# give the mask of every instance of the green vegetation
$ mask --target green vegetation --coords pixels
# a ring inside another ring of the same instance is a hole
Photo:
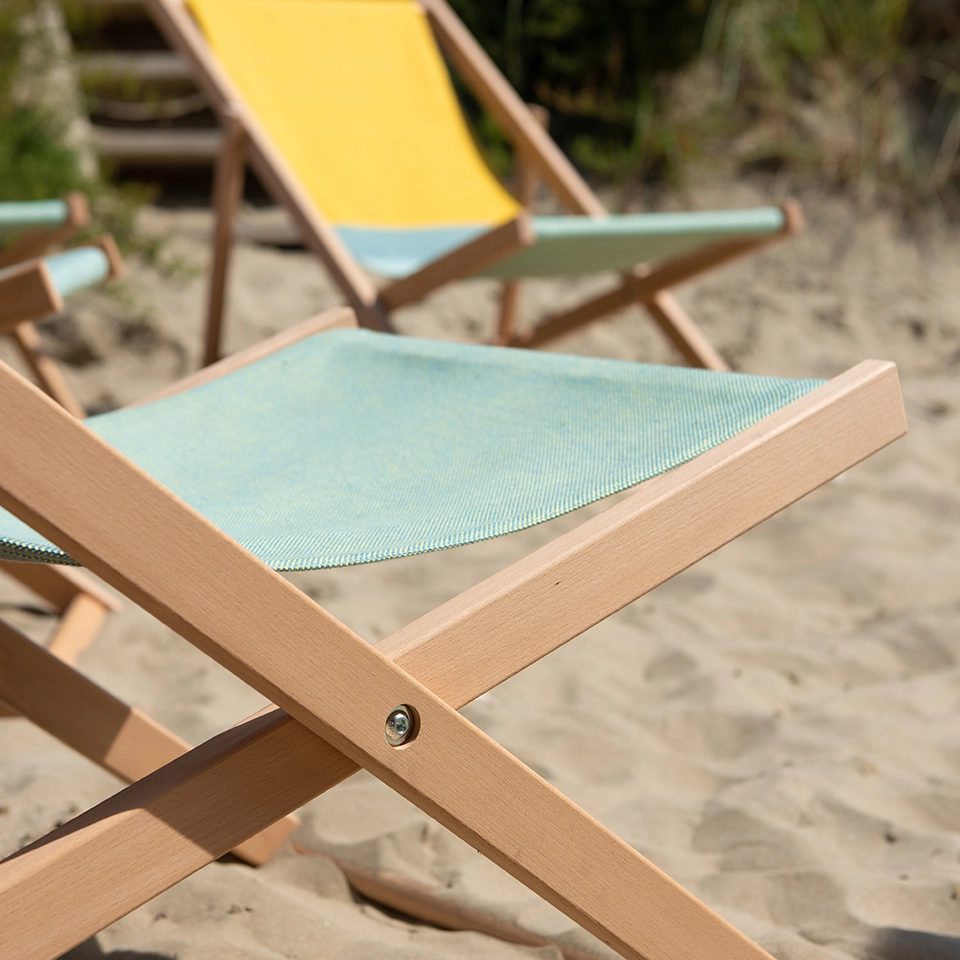
[[[4,0],[0,13],[0,200],[30,200],[62,195],[71,189],[88,189],[90,178],[83,173],[79,155],[67,142],[67,118],[23,95],[24,88],[29,88],[49,65],[53,53],[43,49],[37,31],[28,30],[24,25],[26,20],[36,14],[36,3],[32,0]],[[32,56],[25,55],[28,48],[32,48]]]
[[[646,181],[679,185],[691,164],[711,163],[732,173],[766,169],[851,191],[867,207],[879,196],[911,206],[935,206],[960,218],[960,18],[954,0],[591,0],[451,0],[456,9],[525,99],[544,104],[551,111],[551,131],[580,167],[596,179],[627,187]],[[70,110],[57,110],[32,93],[64,55],[46,47],[42,32],[28,29],[45,0],[4,0],[0,6],[0,200],[41,198],[83,188],[91,197],[99,224],[130,240],[134,210],[147,194],[112,186],[96,161],[70,145]],[[493,168],[506,175],[512,161],[509,145],[474,103],[471,118]]]
[[[551,109],[551,131],[581,167],[598,176],[623,184],[639,181],[680,182],[689,163],[706,161],[739,171],[761,168],[810,177],[853,192],[868,205],[880,191],[910,203],[939,203],[955,216],[960,215],[960,18],[951,0],[592,0],[453,0],[454,6],[524,97]],[[503,143],[489,136],[489,124],[479,118],[476,130],[499,165],[509,162]]]
[[[90,197],[93,219],[88,235],[110,231],[125,248],[134,243],[134,218],[137,207],[151,196],[147,188],[133,185],[113,185],[92,149],[84,149],[75,136],[76,109],[70,98],[69,52],[58,46],[57,38],[42,18],[58,11],[37,0],[2,0],[0,7],[0,201],[42,199],[61,196],[72,190],[81,190]]]

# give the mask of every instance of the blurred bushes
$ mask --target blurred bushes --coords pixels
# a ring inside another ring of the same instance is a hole
[[[852,192],[868,207],[879,195],[907,205],[938,205],[960,218],[960,3],[953,0],[475,0],[452,0],[453,6],[525,99],[544,104],[551,112],[551,132],[581,168],[598,179],[625,186],[647,181],[678,185],[690,163],[710,163],[733,174],[757,169],[813,179]],[[38,10],[55,10],[51,0],[0,0],[0,199],[31,199],[83,188],[91,195],[104,223],[128,235],[135,203],[110,185],[95,158],[79,149],[70,137],[71,115],[35,92],[55,73],[69,73],[66,56],[36,27]],[[510,147],[488,118],[474,105],[472,120],[492,166],[502,175],[510,171]]]
[[[591,0],[453,0],[454,6],[525,99],[543,103],[551,109],[551,131],[583,170],[624,185],[650,179],[678,183],[690,161],[708,161],[735,172],[759,168],[815,178],[854,192],[866,206],[880,194],[907,204],[937,203],[960,216],[960,7],[955,0]],[[481,118],[477,130],[501,168],[509,163],[505,147]]]
[[[711,0],[453,0],[452,5],[525,100],[542,104],[551,110],[551,132],[581,168],[619,182],[638,175],[672,179],[678,172],[681,159],[688,148],[665,120],[661,94],[662,79],[698,58]],[[481,119],[479,132],[493,154],[493,164],[502,168],[508,163],[505,147]]]
[[[136,210],[151,194],[150,189],[134,184],[117,185],[111,182],[89,138],[82,98],[75,82],[69,37],[64,28],[60,7],[50,0],[0,0],[0,201],[43,199],[62,196],[73,189],[85,192],[91,201],[92,225],[77,240],[106,231],[113,233],[123,248],[143,246],[133,230]]]
[[[42,31],[37,29],[35,21],[38,5],[34,0],[4,0],[0,6],[0,200],[31,200],[59,196],[71,190],[89,188],[90,175],[84,172],[80,154],[69,141],[70,116],[31,94],[52,67],[55,55]]]

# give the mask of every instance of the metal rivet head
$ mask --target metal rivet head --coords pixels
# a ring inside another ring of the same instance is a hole
[[[416,731],[416,715],[412,708],[406,705],[399,705],[389,712],[385,725],[385,736],[387,743],[393,746],[398,746],[409,741],[414,735]]]

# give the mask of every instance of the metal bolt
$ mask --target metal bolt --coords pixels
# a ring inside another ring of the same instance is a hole
[[[385,736],[387,743],[393,746],[399,746],[412,738],[415,732],[416,724],[414,711],[408,705],[400,705],[391,710],[386,720],[385,727]]]

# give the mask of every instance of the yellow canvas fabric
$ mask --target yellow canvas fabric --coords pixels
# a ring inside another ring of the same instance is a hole
[[[463,224],[496,224],[510,219],[519,208],[488,170],[472,141],[424,12],[413,0],[188,0],[217,57],[322,212],[334,223],[394,227]]]

